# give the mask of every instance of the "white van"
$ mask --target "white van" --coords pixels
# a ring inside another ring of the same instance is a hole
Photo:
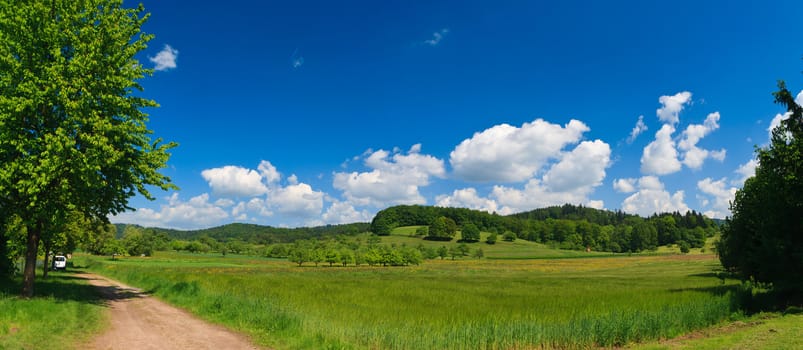
[[[58,255],[53,258],[52,267],[53,270],[66,270],[67,262],[67,258],[64,256]]]

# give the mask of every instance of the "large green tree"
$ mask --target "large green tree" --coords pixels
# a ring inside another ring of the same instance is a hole
[[[149,116],[142,109],[157,106],[156,102],[140,96],[141,88],[138,81],[153,71],[142,66],[136,56],[153,36],[140,32],[148,16],[141,5],[135,9],[122,8],[122,0],[68,0],[34,1],[0,0],[0,207],[20,218],[26,230],[24,278],[22,296],[33,296],[34,272],[40,239],[61,229],[73,210],[81,211],[87,218],[102,219],[128,209],[128,200],[138,193],[151,200],[148,185],[166,189],[175,188],[169,178],[159,172],[165,165],[175,144],[151,139],[152,131],[145,126]]]
[[[746,279],[772,283],[776,289],[787,295],[798,295],[803,289],[803,194],[803,127],[803,109],[797,103],[782,81],[778,83],[779,90],[774,93],[776,103],[786,106],[788,118],[773,130],[770,145],[757,149],[758,165],[754,176],[746,180],[742,189],[737,192],[731,204],[732,217],[727,221],[722,231],[722,236],[717,248],[723,266],[736,272]]]
[[[425,238],[432,240],[440,240],[449,241],[456,235],[457,227],[456,223],[451,219],[445,216],[441,216],[433,220],[429,227],[428,236]]]
[[[479,229],[475,224],[471,223],[466,223],[461,230],[461,239],[466,242],[478,242],[481,237],[481,233]]]

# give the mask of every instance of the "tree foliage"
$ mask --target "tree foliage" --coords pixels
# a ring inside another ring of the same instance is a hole
[[[742,189],[737,192],[731,205],[732,217],[727,221],[717,248],[723,266],[737,272],[742,278],[771,283],[779,290],[803,292],[803,195],[803,111],[803,107],[797,104],[782,80],[778,85],[779,90],[774,93],[775,102],[786,106],[788,118],[773,130],[770,145],[757,149],[758,164],[754,176],[746,180]]]
[[[138,193],[150,199],[149,185],[164,189],[175,188],[169,179],[158,171],[165,166],[174,143],[162,143],[160,139],[152,140],[144,108],[157,106],[156,102],[136,95],[142,88],[137,81],[153,72],[144,68],[135,57],[153,36],[141,33],[141,27],[148,17],[141,6],[135,9],[122,8],[122,0],[82,0],[24,1],[0,0],[0,208],[20,218],[27,231],[23,295],[29,297],[33,294],[34,270],[40,241],[53,233],[62,231],[72,211],[77,210],[89,218],[104,220],[109,215],[129,209],[128,199]]]
[[[434,240],[438,240],[449,241],[455,237],[457,230],[457,225],[453,219],[443,216],[439,217],[435,218],[429,226],[428,235],[425,239]]]
[[[475,224],[471,223],[466,223],[461,230],[461,237],[462,241],[469,242],[478,242],[480,239],[480,230]]]
[[[419,206],[397,206],[384,209],[377,214],[371,227],[381,222],[381,227],[392,227],[426,225],[430,230],[435,229],[435,234],[429,232],[426,239],[452,240],[452,237],[441,236],[441,228],[446,226],[434,221],[441,217],[453,220],[461,229],[462,241],[471,242],[469,238],[474,237],[472,225],[482,231],[492,233],[485,242],[492,244],[496,243],[498,239],[521,239],[548,244],[553,247],[564,249],[621,252],[636,252],[655,249],[661,245],[670,245],[684,241],[694,248],[703,247],[706,238],[714,236],[720,228],[714,221],[693,210],[682,214],[678,212],[654,214],[648,218],[627,214],[620,211],[610,211],[565,204],[567,205],[537,209],[524,213],[502,216],[481,211],[462,208],[450,208]]]

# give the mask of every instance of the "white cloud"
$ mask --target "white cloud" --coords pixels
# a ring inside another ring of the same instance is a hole
[[[264,179],[266,183],[271,184],[281,181],[281,173],[279,173],[276,167],[272,165],[269,161],[262,160],[258,166],[258,170],[260,174]]]
[[[735,172],[741,176],[739,178],[732,181],[731,184],[737,186],[742,186],[747,179],[755,175],[755,170],[758,165],[758,161],[756,159],[752,159],[744,164],[740,165],[738,169]]]
[[[427,155],[420,154],[420,145],[414,145],[406,155],[402,153],[393,153],[383,150],[378,150],[367,155],[364,162],[366,166],[373,170],[365,172],[338,172],[334,173],[333,187],[342,191],[347,200],[355,205],[371,205],[377,207],[399,204],[425,204],[426,200],[419,192],[419,187],[428,185],[431,177],[445,177],[445,169],[443,160]]]
[[[635,186],[638,180],[631,178],[626,178],[622,179],[616,179],[613,183],[613,188],[617,191],[623,193],[632,193],[636,191],[636,187]]]
[[[647,125],[643,122],[644,117],[642,114],[641,117],[640,115],[636,124],[632,130],[627,140],[627,143],[631,143],[642,133],[648,129]]]
[[[485,211],[490,213],[497,212],[499,208],[495,200],[479,196],[475,188],[455,189],[451,195],[440,195],[436,197],[436,206],[445,207],[466,208]]]
[[[162,50],[154,57],[149,57],[149,60],[155,64],[154,70],[158,71],[162,71],[170,69],[173,69],[177,67],[176,62],[179,51],[166,44]]]
[[[604,205],[604,201],[600,200],[588,200],[590,201],[586,202],[585,206],[592,208],[601,210],[605,209]]]
[[[227,198],[223,198],[216,200],[214,203],[215,206],[222,207],[224,208],[233,206],[236,203],[232,200]]]
[[[587,196],[592,188],[587,186],[581,187],[573,191],[556,192],[546,186],[538,179],[531,179],[522,190],[514,188],[498,185],[494,187],[490,196],[494,198],[500,207],[498,213],[504,215],[532,210],[538,208],[557,205],[570,204],[598,205],[600,201],[590,201]]]
[[[432,39],[428,39],[423,42],[426,44],[432,46],[437,46],[441,42],[445,35],[449,33],[449,28],[445,28],[433,33]]]
[[[606,174],[605,169],[610,165],[610,155],[611,151],[608,144],[600,140],[582,142],[573,150],[567,154],[544,175],[543,182],[550,190],[558,192],[569,191],[576,191],[581,188],[586,187],[595,187],[600,185]]]
[[[713,218],[724,218],[730,215],[729,203],[733,200],[738,188],[733,187],[727,187],[725,178],[715,181],[710,178],[705,178],[697,183],[698,189],[705,194],[709,195],[713,199],[713,203],[705,200],[704,205],[711,204],[712,206],[709,210],[705,212],[706,215]]]
[[[521,190],[515,188],[495,185],[490,196],[494,198],[499,208],[499,213],[504,214],[526,211],[547,206],[568,204],[582,204],[595,207],[603,205],[602,201],[588,199],[588,197],[606,176],[605,169],[610,165],[610,149],[609,145],[599,140],[582,142],[570,152],[563,155],[562,159],[551,167],[541,179],[530,179]]]
[[[204,228],[222,224],[229,216],[225,210],[209,202],[209,195],[205,193],[192,198],[188,201],[180,201],[178,193],[173,193],[167,200],[167,204],[161,206],[160,210],[156,211],[148,208],[141,208],[133,212],[124,212],[110,218],[111,222],[122,223],[136,224],[148,227],[162,227],[180,229],[193,229]]]
[[[358,222],[370,222],[373,218],[374,215],[366,210],[357,211],[350,203],[338,201],[334,201],[323,214],[322,217],[323,221],[328,224],[340,224]]]
[[[578,142],[584,132],[590,130],[584,123],[572,119],[565,127],[547,122],[541,119],[537,119],[531,123],[525,123],[520,127],[516,127],[505,124],[498,125],[474,134],[472,138],[462,141],[450,154],[450,163],[456,176],[469,181],[492,181],[515,182],[524,181],[530,178],[550,160],[560,157],[560,152],[566,145]]]
[[[722,149],[718,151],[708,151],[709,153],[709,157],[721,162],[723,162],[725,158],[727,153],[725,149]]]
[[[788,119],[791,115],[791,112],[786,112],[783,114],[778,114],[774,117],[770,123],[769,127],[767,128],[768,136],[768,140],[771,140],[772,136],[772,132],[776,127],[780,125],[781,121]],[[803,90],[801,90],[795,98],[795,102],[799,105],[803,105]]]
[[[250,219],[252,219],[257,216],[265,217],[269,217],[273,216],[273,212],[269,209],[265,200],[261,198],[253,198],[247,201],[240,201],[231,211],[231,215],[238,220],[243,221]]]
[[[692,95],[689,91],[683,91],[671,96],[660,96],[659,101],[663,106],[656,110],[656,113],[660,121],[664,123],[673,125],[679,123],[679,113],[690,100]]]
[[[674,127],[668,124],[664,124],[661,129],[657,132],[653,141],[644,148],[641,160],[641,171],[646,174],[653,175],[664,175],[673,173],[681,170],[682,165],[678,159],[678,155],[672,135],[676,131]]]
[[[697,143],[704,137],[720,127],[718,123],[720,115],[717,111],[707,116],[703,124],[692,124],[687,126],[686,130],[682,133],[682,137],[678,145],[678,149],[684,151],[683,156],[683,164],[692,169],[700,169],[705,159],[710,157],[721,161],[725,158],[726,151],[723,149],[719,151],[710,151],[697,147]]]
[[[224,197],[250,197],[267,193],[267,188],[262,181],[262,175],[256,171],[237,166],[225,166],[223,167],[204,170],[201,174],[212,189],[213,194]]]
[[[203,170],[202,175],[209,184],[214,194],[223,197],[215,202],[221,207],[231,207],[231,215],[235,220],[244,221],[254,221],[261,217],[273,217],[283,221],[282,225],[293,225],[308,224],[313,222],[320,223],[320,218],[324,205],[325,192],[313,190],[311,186],[299,181],[298,177],[294,174],[287,177],[287,184],[281,184],[282,174],[268,161],[262,160],[256,170],[249,169],[237,166],[226,166],[219,168]],[[245,201],[241,201],[236,204],[229,198],[256,197]],[[265,198],[256,196],[265,195]]]
[[[656,213],[671,212],[677,211],[683,213],[689,210],[688,206],[684,202],[684,191],[677,191],[672,195],[664,189],[664,186],[656,176],[644,176],[638,180],[638,191],[625,199],[622,204],[622,209],[624,212],[646,216]]]
[[[278,213],[295,218],[308,218],[320,215],[323,207],[323,192],[315,191],[308,184],[300,183],[299,184],[289,185],[285,187],[272,190],[269,194],[266,201],[270,207],[275,208]]]

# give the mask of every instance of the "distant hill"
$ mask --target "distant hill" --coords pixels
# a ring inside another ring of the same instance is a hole
[[[483,231],[509,235],[514,233],[517,238],[552,245],[567,249],[621,252],[633,252],[656,249],[660,245],[681,244],[702,248],[706,238],[715,235],[718,231],[718,225],[711,219],[695,211],[690,211],[682,214],[678,212],[656,214],[647,218],[618,211],[603,210],[566,204],[562,206],[554,206],[506,216],[463,208],[449,208],[415,205],[403,205],[387,208],[377,213],[371,224],[371,231],[378,235],[388,235],[396,227],[431,225],[437,218],[444,217],[452,220],[458,228],[470,223]]]
[[[351,236],[370,231],[380,236],[389,235],[396,227],[415,226],[430,226],[437,218],[445,217],[455,222],[458,230],[470,222],[484,232],[513,233],[518,238],[566,249],[621,252],[634,252],[654,249],[660,245],[687,244],[693,247],[702,247],[707,237],[712,237],[718,232],[720,222],[710,219],[695,211],[656,214],[647,218],[618,211],[603,210],[566,204],[503,216],[498,214],[464,208],[451,208],[416,205],[402,205],[386,208],[377,213],[371,223],[360,223],[294,228],[279,228],[252,224],[236,223],[199,230],[181,230],[158,228],[144,228],[144,230],[173,239],[190,241],[208,237],[220,242],[241,241],[256,244],[290,243],[301,239],[329,239],[341,236]],[[117,224],[118,239],[127,225]]]
[[[195,230],[180,230],[160,228],[147,228],[147,230],[157,234],[162,233],[173,239],[184,240],[193,240],[203,237],[209,237],[221,242],[237,240],[258,244],[286,243],[301,239],[322,238],[331,238],[341,235],[354,235],[369,231],[369,223],[357,223],[338,225],[330,225],[314,227],[292,228],[280,228],[251,224],[234,223],[211,228]],[[118,232],[122,232],[126,224],[117,224]]]

